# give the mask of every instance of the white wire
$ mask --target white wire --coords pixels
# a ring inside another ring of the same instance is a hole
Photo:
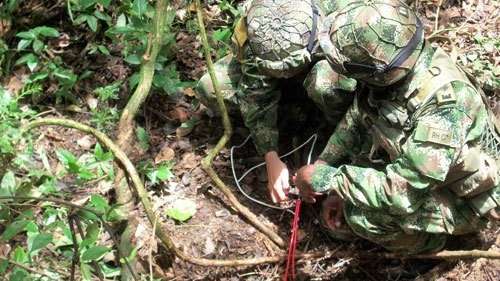
[[[293,214],[295,213],[287,208],[280,207],[266,203],[254,198],[246,193],[240,185],[240,182],[252,171],[259,167],[265,165],[265,161],[249,168],[240,178],[237,177],[234,164],[234,149],[243,147],[247,143],[250,138],[250,134],[241,144],[236,146],[232,146],[230,150],[230,158],[232,171],[233,175],[236,185],[241,193],[250,200],[263,206],[274,209],[284,210]],[[310,138],[300,145],[292,150],[283,155],[279,156],[280,160],[281,159],[288,156],[297,151],[312,141],[311,147],[308,156],[307,160],[307,164],[310,164],[312,156],[317,139],[317,134],[313,134]]]

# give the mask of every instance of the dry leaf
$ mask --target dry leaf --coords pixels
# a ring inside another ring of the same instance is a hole
[[[167,145],[164,145],[161,150],[156,156],[154,160],[155,164],[157,164],[168,161],[174,159],[175,155],[175,151]]]
[[[98,98],[97,100],[94,96],[90,95],[87,95],[85,99],[86,99],[86,102],[89,108],[92,110],[96,109],[98,105]]]
[[[169,112],[169,117],[175,120],[177,120],[181,122],[182,123],[187,122],[185,121],[189,120],[190,116],[189,112],[183,107],[177,107],[175,108]]]
[[[192,132],[193,128],[194,127],[180,127],[176,129],[176,136],[179,138],[189,135]]]
[[[179,167],[183,169],[191,169],[195,168],[198,164],[198,162],[197,158],[195,154],[191,152],[189,152],[184,154],[180,163],[179,162]]]
[[[87,135],[77,140],[77,145],[81,147],[86,150],[88,150],[96,143],[94,139],[91,137]]]
[[[16,94],[22,89],[24,85],[21,79],[16,76],[12,76],[9,80],[8,84],[6,85],[6,89],[14,95],[18,95]]]

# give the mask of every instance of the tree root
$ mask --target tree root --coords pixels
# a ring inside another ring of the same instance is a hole
[[[155,62],[162,45],[162,35],[164,30],[166,14],[168,7],[166,0],[156,0],[155,14],[153,22],[153,30],[148,38],[147,49],[143,57],[143,62],[140,69],[138,85],[122,112],[117,131],[117,143],[122,150],[127,154],[131,152],[134,141],[135,124],[134,119],[140,107],[149,95],[155,70],[154,69]],[[114,182],[115,186],[117,203],[121,205],[121,210],[123,214],[127,214],[127,224],[123,232],[120,240],[119,251],[121,256],[128,257],[132,251],[134,247],[132,243],[137,224],[134,219],[137,217],[137,212],[134,207],[133,195],[125,176],[125,172],[118,166]],[[121,281],[130,280],[135,273],[122,266],[123,271]],[[132,265],[135,265],[137,261],[135,259],[130,261]]]
[[[222,191],[235,209],[242,215],[255,227],[270,238],[275,243],[281,247],[285,247],[286,243],[278,234],[265,224],[256,215],[243,205],[238,200],[231,190],[220,178],[212,166],[212,162],[215,157],[226,144],[232,134],[232,128],[227,109],[225,105],[223,96],[220,91],[210,52],[210,48],[207,37],[201,7],[200,0],[195,0],[197,14],[197,18],[206,62],[209,74],[210,75],[219,110],[222,116],[222,121],[224,129],[223,135],[215,146],[202,161],[202,167],[214,182],[218,189]]]

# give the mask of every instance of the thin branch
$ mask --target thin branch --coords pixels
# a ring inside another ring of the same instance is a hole
[[[71,267],[70,274],[70,281],[74,281],[75,279],[75,271],[79,258],[79,249],[77,240],[73,216],[71,215],[69,216],[68,217],[68,221],[70,229],[73,245],[73,254]]]
[[[32,273],[49,278],[51,281],[53,278],[53,276],[51,276],[45,273],[29,267],[25,265],[4,257],[0,257],[0,260],[4,260],[13,265],[21,268]]]
[[[209,151],[207,155],[201,162],[203,168],[213,181],[218,188],[223,192],[234,208],[238,211],[254,226],[267,236],[280,247],[284,247],[286,244],[284,240],[274,231],[245,206],[241,204],[237,198],[230,189],[220,178],[212,166],[213,160],[216,156],[225,146],[232,134],[232,128],[227,109],[225,105],[223,96],[220,91],[210,52],[211,49],[209,45],[205,28],[200,0],[195,0],[198,22],[205,58],[209,74],[211,79],[219,110],[222,116],[222,121],[224,129],[223,135],[213,149]]]

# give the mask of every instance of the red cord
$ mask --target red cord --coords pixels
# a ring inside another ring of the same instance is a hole
[[[295,255],[297,243],[300,214],[301,204],[301,199],[297,199],[295,202],[295,210],[292,225],[291,233],[287,258],[287,262],[286,267],[283,278],[283,281],[289,281],[289,274],[291,281],[295,280]]]

